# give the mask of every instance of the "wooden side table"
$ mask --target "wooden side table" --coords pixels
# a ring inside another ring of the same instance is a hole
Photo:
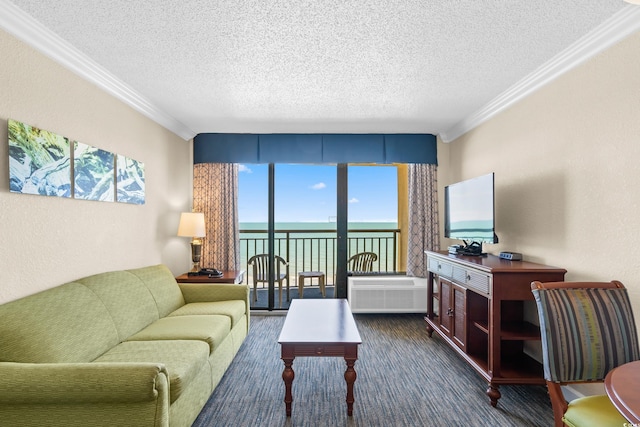
[[[209,277],[205,275],[197,276],[191,276],[185,273],[175,278],[178,283],[196,283],[223,284],[221,283],[230,284],[241,284],[244,279],[244,270],[230,270],[228,271],[223,271],[223,275],[220,277]]]

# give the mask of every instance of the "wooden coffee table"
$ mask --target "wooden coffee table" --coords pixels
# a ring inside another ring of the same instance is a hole
[[[314,299],[306,300],[294,299],[291,304],[278,340],[281,345],[281,358],[284,362],[285,367],[282,375],[285,385],[285,393],[286,415],[291,416],[292,400],[292,385],[294,377],[292,366],[295,357],[344,357],[347,367],[344,375],[347,386],[347,393],[346,398],[348,415],[352,416],[354,399],[353,388],[357,376],[354,367],[357,356],[358,345],[361,344],[361,339],[348,303],[346,299],[330,299],[326,300]]]

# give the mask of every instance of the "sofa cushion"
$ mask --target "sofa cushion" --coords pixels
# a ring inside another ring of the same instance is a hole
[[[184,305],[185,303],[182,293],[171,271],[164,264],[134,269],[127,271],[138,277],[148,289],[155,301],[160,319],[171,312]]]
[[[193,315],[223,315],[228,316],[231,320],[231,328],[235,327],[246,314],[246,305],[244,301],[240,300],[230,300],[226,301],[204,302],[189,303],[169,314],[170,317],[176,316]]]
[[[71,282],[0,306],[0,361],[7,362],[46,363],[78,363],[91,361],[118,343],[118,336],[114,323],[104,305],[93,292],[80,283]]]
[[[103,355],[97,358],[94,362],[108,363],[119,362],[140,362],[159,363],[163,364],[169,375],[170,387],[170,402],[174,402],[190,384],[208,361],[209,347],[205,342],[197,340],[160,340],[156,341],[127,341],[116,346]]]
[[[187,315],[183,316],[166,317],[158,320],[128,339],[130,341],[163,340],[198,340],[206,342],[210,348],[210,353],[212,353],[228,335],[231,329],[231,321],[228,316],[220,315]]]
[[[79,279],[78,282],[83,284],[93,291],[101,300],[111,315],[118,331],[119,341],[123,341],[128,337],[158,319],[158,311],[153,297],[147,288],[137,276],[125,271],[114,271],[99,274]]]

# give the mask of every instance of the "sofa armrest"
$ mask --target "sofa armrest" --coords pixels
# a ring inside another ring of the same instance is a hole
[[[207,284],[185,283],[179,283],[179,285],[186,303],[203,302],[209,302],[233,300],[238,300],[249,301],[249,286],[240,284]]]
[[[34,405],[40,404],[91,403],[119,403],[146,402],[164,399],[168,402],[169,396],[169,384],[168,375],[163,365],[150,363],[46,363],[41,364],[0,362],[0,406],[25,404]]]

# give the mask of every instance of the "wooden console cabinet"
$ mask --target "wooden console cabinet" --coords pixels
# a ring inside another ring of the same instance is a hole
[[[489,384],[486,392],[492,406],[496,406],[500,397],[499,385],[520,384],[545,384],[542,364],[525,353],[525,340],[540,340],[540,328],[524,319],[524,301],[534,301],[530,286],[532,281],[563,281],[567,270],[523,261],[508,261],[492,255],[477,257],[473,256],[451,255],[447,253],[426,251],[429,274],[427,293],[427,314],[425,318],[429,337],[435,331],[457,351]]]

